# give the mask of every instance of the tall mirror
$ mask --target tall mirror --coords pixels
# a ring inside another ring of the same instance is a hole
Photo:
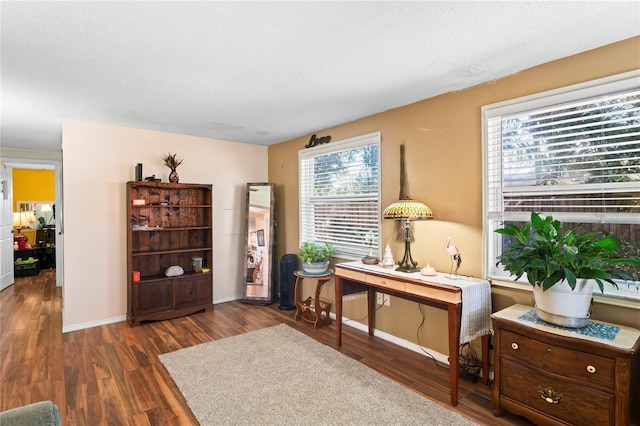
[[[275,264],[274,260],[275,254],[275,230],[274,203],[275,183],[248,183],[246,197],[246,230],[245,259],[244,296],[243,301],[251,303],[268,304],[273,303],[275,279]]]

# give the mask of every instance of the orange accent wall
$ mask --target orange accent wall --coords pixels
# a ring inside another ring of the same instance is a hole
[[[481,277],[483,273],[482,206],[482,135],[481,106],[640,69],[640,36],[527,69],[498,80],[488,82],[462,90],[448,93],[326,129],[318,129],[312,133],[323,136],[331,135],[332,142],[374,132],[381,132],[381,209],[397,200],[399,191],[400,161],[400,144],[405,143],[407,191],[410,196],[426,204],[434,211],[435,220],[415,223],[415,241],[411,247],[413,258],[423,267],[429,264],[442,272],[449,272],[451,260],[445,249],[445,240],[449,235],[461,251],[463,260],[459,274]],[[276,183],[276,215],[279,225],[276,229],[277,257],[298,251],[299,225],[298,151],[303,149],[311,134],[269,146],[269,181]],[[415,342],[416,330],[421,322],[420,312],[415,304],[391,297],[391,306],[376,311],[376,327],[395,336]],[[421,335],[422,344],[447,354],[446,312],[430,309],[425,311],[431,325]],[[638,311],[598,304],[594,306],[593,318],[640,328]],[[492,291],[493,309],[498,310],[515,303],[530,303],[532,292],[493,287]],[[393,238],[393,222],[382,220],[381,246],[390,245],[396,261],[403,256],[403,245]],[[366,318],[366,305],[361,299],[345,302],[344,315],[350,318]],[[323,291],[322,299],[334,302],[332,290]]]
[[[51,170],[17,169],[13,169],[12,180],[13,178],[13,191],[14,211],[17,211],[17,202],[42,201],[55,201],[55,172]]]

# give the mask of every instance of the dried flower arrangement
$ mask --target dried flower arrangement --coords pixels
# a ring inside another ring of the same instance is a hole
[[[175,170],[183,161],[183,159],[179,159],[177,158],[177,154],[173,154],[167,153],[163,158],[165,165],[171,169],[171,170]]]

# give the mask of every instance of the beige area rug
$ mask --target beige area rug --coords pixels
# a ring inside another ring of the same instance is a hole
[[[161,360],[178,386],[201,425],[237,425],[241,424],[270,425],[475,425],[463,417],[389,379],[368,367],[286,325],[283,324],[160,355]]]

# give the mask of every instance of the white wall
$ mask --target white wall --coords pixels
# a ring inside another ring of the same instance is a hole
[[[160,158],[167,152],[175,153],[185,161],[177,169],[181,183],[204,183],[213,185],[213,285],[214,303],[238,299],[243,293],[244,242],[246,182],[267,182],[267,147],[263,146],[69,120],[64,120],[62,135],[63,165],[64,250],[63,332],[123,320],[126,313],[126,182],[135,179],[135,165],[143,162],[143,177],[154,175],[167,182],[169,170]]]

